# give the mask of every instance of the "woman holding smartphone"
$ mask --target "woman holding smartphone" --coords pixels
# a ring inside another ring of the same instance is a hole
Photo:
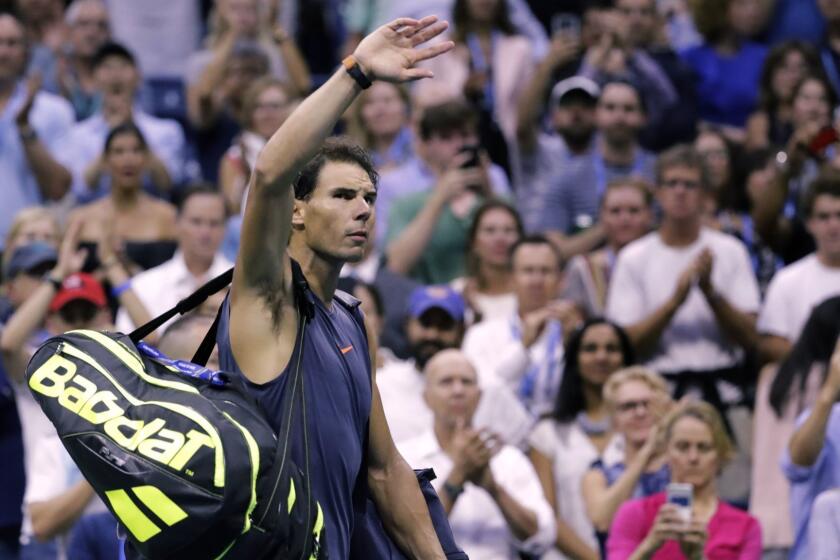
[[[686,558],[690,560],[758,560],[762,553],[760,525],[754,517],[723,502],[718,495],[716,480],[721,468],[735,453],[717,410],[706,402],[690,402],[680,406],[665,420],[664,431],[667,463],[670,467],[673,482],[690,485],[693,491],[688,500],[676,493],[658,493],[648,497],[627,502],[618,511],[611,528],[607,546],[607,560],[665,560]],[[690,509],[690,514],[682,515],[682,508]]]

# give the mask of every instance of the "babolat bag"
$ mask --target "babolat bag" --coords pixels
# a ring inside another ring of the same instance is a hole
[[[298,367],[289,369],[292,390],[286,391],[283,404],[283,433],[275,434],[255,400],[247,393],[239,377],[203,368],[212,349],[218,318],[192,363],[173,361],[138,341],[171,317],[194,308],[231,281],[232,270],[211,281],[174,308],[130,335],[82,330],[53,337],[40,347],[28,365],[26,376],[30,390],[58,432],[67,451],[96,492],[125,529],[127,558],[166,559],[260,558],[306,560],[327,558],[323,512],[309,492],[308,465],[296,465],[289,456],[291,429],[306,429],[306,419],[296,423],[293,411],[301,403],[303,379]],[[301,344],[308,317],[300,312]]]

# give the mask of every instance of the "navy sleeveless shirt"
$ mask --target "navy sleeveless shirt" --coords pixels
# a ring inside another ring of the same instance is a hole
[[[353,491],[362,462],[365,431],[371,408],[370,360],[366,333],[352,313],[361,313],[358,309],[349,310],[339,299],[359,305],[345,294],[335,296],[329,309],[310,292],[314,305],[314,318],[307,322],[301,357],[301,373],[304,380],[304,399],[307,416],[310,472],[313,494],[320,503],[325,515],[327,548],[332,559],[348,559],[354,519]],[[264,410],[275,432],[280,432],[282,398],[290,376],[285,374],[297,363],[300,332],[288,365],[281,375],[268,383],[260,385],[244,380]],[[220,364],[223,371],[242,374],[233,355],[230,342],[229,295],[223,303],[217,336]],[[302,469],[305,465],[303,430],[292,427],[292,457]],[[297,405],[295,412],[296,421],[301,422],[300,409]]]

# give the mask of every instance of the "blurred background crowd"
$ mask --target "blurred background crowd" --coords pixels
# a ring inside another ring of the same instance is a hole
[[[0,0],[0,242],[3,282],[0,309],[0,559],[118,559],[117,524],[75,468],[22,380],[28,358],[46,337],[79,327],[128,331],[168,308],[235,262],[248,178],[259,150],[304,97],[325,80],[365,34],[395,17],[434,14],[449,20],[454,50],[430,63],[436,77],[405,87],[378,82],[361,94],[336,130],[368,148],[379,173],[375,223],[363,262],[345,266],[340,287],[360,299],[379,336],[377,381],[393,438],[412,467],[432,466],[456,539],[472,559],[599,558],[840,559],[840,153],[840,0]],[[189,359],[216,314],[219,297],[149,338],[172,358]],[[692,484],[692,512],[683,519],[664,493],[670,481]]]

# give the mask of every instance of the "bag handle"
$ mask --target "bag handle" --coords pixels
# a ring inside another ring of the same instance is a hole
[[[136,344],[176,315],[182,315],[198,307],[211,296],[222,290],[231,283],[234,269],[230,269],[210,280],[188,296],[180,301],[177,305],[137,328],[128,335],[132,342]],[[217,321],[214,325],[214,330],[218,326]]]

